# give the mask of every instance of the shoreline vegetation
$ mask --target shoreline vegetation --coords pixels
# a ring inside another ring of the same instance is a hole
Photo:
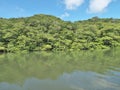
[[[30,17],[20,18],[9,18],[11,19],[0,18],[0,51],[1,53],[6,52],[28,51],[72,51],[91,50],[99,50],[103,49],[105,50],[112,49],[118,47],[120,47],[120,19],[108,18],[102,18],[94,17],[90,19],[86,20],[79,21],[73,22],[68,21],[64,21],[59,18],[49,15],[38,14]]]

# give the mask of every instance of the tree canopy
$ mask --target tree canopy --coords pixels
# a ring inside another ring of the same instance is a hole
[[[4,18],[0,18],[0,52],[4,52],[4,51],[8,52],[23,51],[44,51],[42,50],[49,51],[60,51],[71,50],[69,51],[78,50],[86,50],[103,49],[107,49],[111,48],[118,47],[120,46],[120,19],[106,18],[102,18],[94,17],[90,19],[81,21],[72,22],[68,21],[64,21],[59,18],[49,15],[38,14],[30,17],[20,18],[12,18],[8,19]]]

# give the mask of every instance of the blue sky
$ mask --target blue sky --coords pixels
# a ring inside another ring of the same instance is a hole
[[[0,0],[0,17],[8,18],[15,17],[24,17],[31,16],[35,14],[46,14],[53,15],[59,17],[64,20],[71,21],[83,20],[96,16],[103,18],[112,18],[110,17],[116,18],[120,18],[120,0]]]

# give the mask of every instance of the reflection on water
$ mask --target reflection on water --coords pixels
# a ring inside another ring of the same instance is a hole
[[[43,52],[44,53],[37,52],[33,52],[35,53],[31,53],[11,54],[4,54],[0,55],[0,90],[120,90],[120,59],[119,61],[120,55],[116,52],[109,53],[103,52],[79,52],[81,53],[76,52],[67,54],[65,53],[56,53],[58,54]]]

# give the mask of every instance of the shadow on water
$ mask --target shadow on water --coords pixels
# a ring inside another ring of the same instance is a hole
[[[20,53],[12,54],[14,53],[2,54],[0,56],[0,90],[120,90],[120,58],[120,54],[119,56],[120,50],[109,50],[107,51],[89,51],[73,52],[69,52],[69,54],[64,52],[58,52],[54,53],[48,52],[40,52],[24,53]]]

